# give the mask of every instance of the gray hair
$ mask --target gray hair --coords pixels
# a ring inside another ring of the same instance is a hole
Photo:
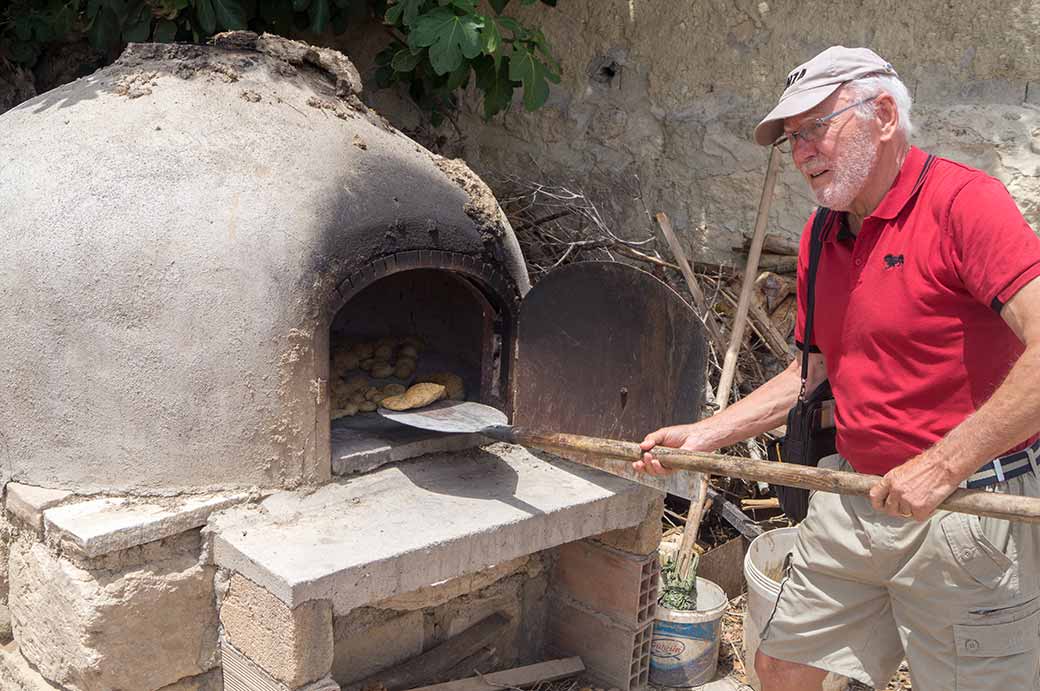
[[[883,92],[889,94],[894,100],[898,114],[898,121],[897,130],[903,133],[908,141],[914,129],[911,120],[912,98],[907,88],[898,77],[886,75],[864,77],[850,82],[846,85],[859,100],[876,96]],[[874,102],[863,105],[855,111],[859,116],[864,118],[872,116],[875,111]]]

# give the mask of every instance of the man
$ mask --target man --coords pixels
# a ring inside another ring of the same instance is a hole
[[[800,311],[795,341],[811,350],[808,392],[828,377],[835,395],[838,456],[828,457],[821,465],[880,476],[869,498],[814,493],[771,620],[765,627],[755,665],[765,691],[819,690],[827,669],[883,689],[905,654],[916,691],[1040,689],[1040,527],[935,510],[939,503],[959,486],[1040,497],[1037,461],[1040,418],[1040,243],[1002,185],[979,171],[929,155],[909,144],[911,99],[891,65],[869,50],[832,47],[791,72],[779,104],[755,129],[757,143],[790,146],[792,158],[820,205],[838,212],[826,229],[816,283],[813,333],[803,333],[810,220],[803,233],[798,281]],[[646,436],[636,469],[654,474],[666,472],[652,454],[655,445],[710,451],[782,425],[800,390],[800,357],[785,371],[721,413],[694,424],[663,428]]]

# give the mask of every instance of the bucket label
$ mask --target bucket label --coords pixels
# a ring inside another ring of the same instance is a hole
[[[664,659],[677,658],[686,650],[686,646],[684,642],[678,639],[668,638],[655,638],[652,641],[651,652],[653,656]]]
[[[719,620],[697,623],[668,622],[659,620],[654,624],[654,636],[703,640],[708,641],[715,640],[718,636]]]

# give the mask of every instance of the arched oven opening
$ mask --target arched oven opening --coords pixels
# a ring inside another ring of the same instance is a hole
[[[393,260],[376,263],[373,275],[364,283],[356,277],[346,300],[331,322],[329,341],[329,414],[332,472],[337,475],[365,472],[381,465],[436,451],[460,450],[481,443],[478,435],[447,435],[404,427],[382,417],[375,411],[386,396],[399,395],[416,383],[432,382],[444,385],[449,398],[481,402],[508,411],[514,301],[504,296],[497,272],[483,270],[463,256],[431,252],[416,268]]]

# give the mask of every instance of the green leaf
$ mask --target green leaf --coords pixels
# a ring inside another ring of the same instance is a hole
[[[396,52],[390,63],[394,70],[398,72],[409,72],[413,71],[423,57],[422,51],[416,54],[412,53],[410,49],[405,48]]]
[[[468,79],[471,69],[471,65],[467,62],[463,62],[458,69],[449,74],[443,86],[445,92],[450,93],[455,91],[464,85]]]
[[[222,28],[228,30],[245,29],[247,24],[247,18],[245,10],[238,0],[211,0],[213,5],[218,23]]]
[[[88,32],[88,39],[95,49],[103,52],[109,50],[119,39],[120,32],[118,16],[109,8],[105,7],[98,12],[93,21]]]
[[[500,14],[505,8],[508,4],[510,0],[488,0],[490,6],[495,10],[496,14]]]
[[[497,23],[511,32],[516,36],[519,36],[523,30],[520,24],[514,19],[510,17],[497,17]]]
[[[115,15],[120,26],[124,26],[132,9],[130,0],[105,0],[104,3]]]
[[[142,42],[147,41],[151,33],[151,9],[141,0],[137,0],[128,7],[127,17],[122,29],[123,39],[128,42]]]
[[[426,0],[397,0],[394,4],[389,6],[384,18],[385,23],[392,25],[402,24],[404,26],[410,27],[414,24],[425,1]]]
[[[54,16],[53,25],[56,32],[62,36],[72,31],[76,21],[78,9],[71,3],[64,4]]]
[[[509,69],[510,60],[508,56],[504,56],[497,67],[492,58],[482,57],[473,63],[476,74],[476,84],[479,89],[484,92],[484,114],[485,121],[497,113],[508,109],[512,101],[514,85],[509,76]]]
[[[437,74],[442,75],[458,69],[464,57],[471,60],[482,52],[479,31],[479,21],[472,15],[459,16],[449,9],[441,7],[419,17],[409,38],[415,47],[429,47],[430,63]]]
[[[329,22],[331,17],[331,9],[329,5],[329,0],[312,0],[309,13],[311,20],[310,30],[314,33],[322,33],[325,29]]]
[[[515,47],[510,62],[509,78],[513,81],[522,82],[524,91],[524,105],[526,110],[533,111],[544,105],[549,95],[549,89],[546,79],[546,71],[544,66],[530,51],[523,47]]]
[[[175,22],[168,20],[162,20],[157,23],[154,29],[152,38],[154,42],[166,43],[170,43],[175,40],[177,32],[177,26]]]
[[[126,27],[123,32],[123,37],[126,42],[143,42],[147,41],[151,32],[151,23],[150,18],[146,18]]]
[[[213,0],[196,0],[196,12],[199,26],[202,30],[203,34],[208,35],[215,33],[217,24],[216,15],[212,4]]]
[[[482,52],[486,55],[490,55],[495,57],[497,63],[501,56],[502,38],[497,24],[493,19],[485,18],[481,34]]]

